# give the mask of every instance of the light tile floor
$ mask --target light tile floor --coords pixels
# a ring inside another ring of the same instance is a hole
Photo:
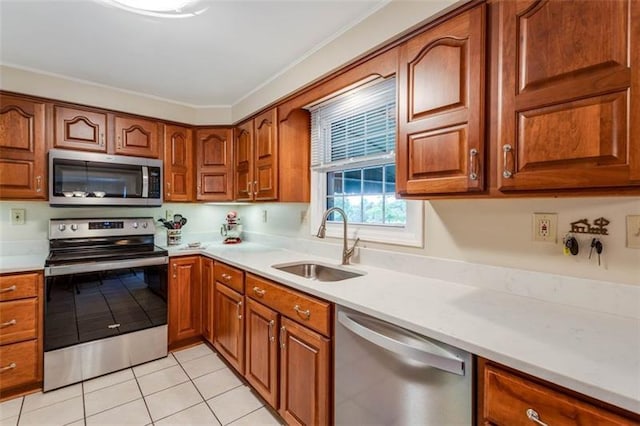
[[[168,357],[46,393],[39,392],[0,403],[0,426],[29,425],[69,425],[73,426],[108,425],[261,425],[280,425],[281,420],[274,416],[257,396],[226,365],[207,345],[203,344],[172,353]]]

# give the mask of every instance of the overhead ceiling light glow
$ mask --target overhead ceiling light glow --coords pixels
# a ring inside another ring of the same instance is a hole
[[[131,12],[148,16],[171,18],[183,18],[198,15],[205,11],[208,6],[198,5],[202,0],[102,0],[102,2],[108,5],[117,7]]]

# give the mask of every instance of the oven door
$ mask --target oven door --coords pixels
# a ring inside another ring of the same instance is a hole
[[[162,258],[63,266],[45,268],[46,284],[44,326],[44,351],[46,352],[97,340],[126,334],[167,324],[167,257]]]

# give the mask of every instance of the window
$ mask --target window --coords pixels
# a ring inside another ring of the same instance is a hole
[[[357,236],[365,240],[416,246],[422,245],[422,203],[397,200],[395,196],[395,178],[396,94],[395,77],[373,83],[351,91],[310,108],[312,115],[312,185],[311,232],[315,233],[325,210],[332,207],[340,207],[347,215],[351,237]],[[327,234],[331,236],[342,236],[342,216],[334,212],[328,218]]]

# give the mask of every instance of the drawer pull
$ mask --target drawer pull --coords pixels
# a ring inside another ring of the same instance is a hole
[[[548,425],[540,420],[540,417],[538,413],[533,409],[530,408],[526,410],[526,412],[527,418],[533,422],[541,426],[548,426]]]
[[[0,372],[4,372],[9,370],[14,369],[17,367],[16,363],[13,362],[7,366],[0,368]]]
[[[242,310],[241,312],[242,306],[242,301],[238,301],[240,302],[237,302],[237,317],[239,320],[242,319]]]
[[[0,327],[11,326],[16,324],[17,323],[16,319],[12,319],[12,320],[5,322],[1,324],[0,323]]]
[[[227,282],[231,280],[232,276],[224,273],[222,274],[221,275],[222,279]]]
[[[0,289],[0,293],[4,293],[14,291],[17,289],[16,285],[12,285],[12,286],[2,289]]]
[[[310,319],[310,315],[311,313],[309,309],[305,310],[302,310],[299,305],[295,305],[293,309],[302,317],[303,317],[308,320]]]
[[[256,286],[252,288],[254,292],[257,296],[262,297],[266,294],[266,290],[264,290]]]

